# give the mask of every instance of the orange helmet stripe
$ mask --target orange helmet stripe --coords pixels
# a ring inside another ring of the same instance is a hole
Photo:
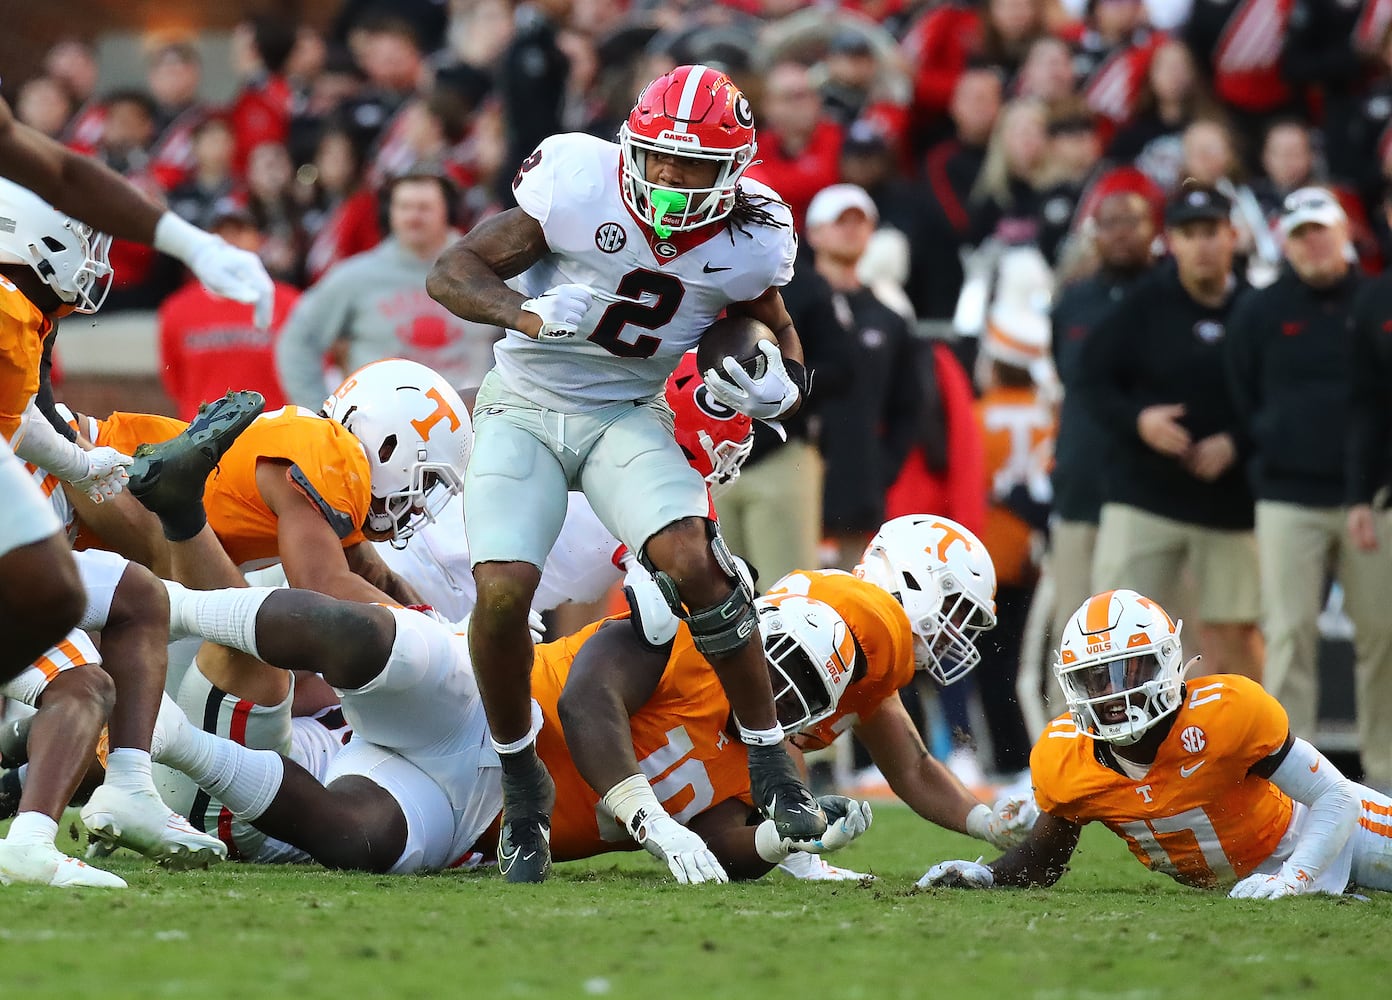
[[[1110,626],[1110,606],[1114,591],[1108,591],[1090,598],[1085,611],[1083,630],[1085,634],[1093,634],[1107,630]]]

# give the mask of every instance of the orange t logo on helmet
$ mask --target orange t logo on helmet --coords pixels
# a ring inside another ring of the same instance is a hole
[[[412,420],[411,424],[423,439],[429,440],[432,428],[443,419],[449,419],[451,432],[460,428],[460,421],[453,409],[436,388],[431,388],[425,393],[426,397],[433,400],[436,404],[436,409],[423,420]]]

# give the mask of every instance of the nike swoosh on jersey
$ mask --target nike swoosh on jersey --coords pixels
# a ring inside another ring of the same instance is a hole
[[[1182,778],[1186,778],[1190,776],[1206,763],[1206,758],[1188,767],[1180,766],[1179,773]]]
[[[731,270],[732,266],[718,267],[713,266],[708,262],[706,262],[703,267],[703,273],[709,274]]]

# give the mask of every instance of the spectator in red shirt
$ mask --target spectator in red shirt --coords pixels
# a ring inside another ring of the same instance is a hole
[[[259,251],[262,261],[273,278],[297,284],[302,274],[306,241],[301,222],[301,206],[294,197],[295,169],[284,144],[267,142],[256,147],[247,161],[246,203],[259,228],[263,242]]]
[[[151,169],[150,148],[155,136],[155,105],[147,93],[133,89],[112,91],[104,100],[104,111],[100,119],[100,133],[94,147],[72,142],[72,148],[98,160],[125,176],[152,198],[161,199],[164,193]],[[162,257],[150,246],[125,240],[115,240],[108,252],[113,271],[112,288],[106,304],[108,311],[154,308],[178,280],[171,260]]]
[[[337,263],[373,247],[381,241],[378,196],[364,181],[365,150],[358,131],[346,125],[331,125],[320,138],[313,162],[315,177],[312,199],[302,218],[309,243],[305,263],[307,283],[314,284]]]
[[[252,320],[252,307],[213,295],[193,279],[165,301],[158,314],[161,378],[166,391],[175,402],[179,418],[191,421],[201,402],[217,398],[230,390],[253,389],[265,396],[267,412],[285,405],[287,401],[276,374],[273,342],[300,293],[291,286],[276,282],[273,318],[269,331],[258,330]],[[262,240],[254,219],[243,205],[231,198],[222,200],[214,209],[211,231],[240,248],[257,253]]]
[[[1141,85],[1147,74],[1151,56],[1165,38],[1145,25],[1146,10],[1140,0],[1088,0],[1083,28],[1074,46],[1074,66],[1082,83],[1082,90],[1090,108],[1103,118],[1103,136],[1109,139],[1115,128],[1129,120],[1135,111]]]
[[[949,3],[932,10],[912,28],[903,45],[914,68],[914,131],[924,146],[941,137],[947,128],[947,111],[959,77],[971,64],[998,67],[1008,80],[1014,76],[1023,62],[1032,42],[1046,33],[1045,4],[1042,0],[983,0],[979,4]]]
[[[806,210],[815,194],[839,180],[839,156],[842,139],[842,129],[826,117],[820,94],[812,84],[808,68],[796,61],[782,61],[771,67],[765,79],[759,137],[759,161],[749,168],[747,175],[772,186],[791,207],[797,227],[801,230]]]
[[[238,25],[233,34],[233,52],[234,64],[243,81],[243,87],[230,108],[229,115],[236,138],[234,167],[239,176],[245,171],[248,159],[255,148],[267,142],[283,143],[288,139],[293,91],[283,73],[297,42],[296,28],[288,22],[270,17],[258,17]]]

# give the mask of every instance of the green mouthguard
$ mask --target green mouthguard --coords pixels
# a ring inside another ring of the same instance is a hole
[[[680,192],[664,189],[655,189],[650,197],[653,214],[653,229],[657,236],[663,239],[667,239],[671,237],[673,230],[661,221],[667,214],[675,214],[683,212],[687,205],[687,197]]]

